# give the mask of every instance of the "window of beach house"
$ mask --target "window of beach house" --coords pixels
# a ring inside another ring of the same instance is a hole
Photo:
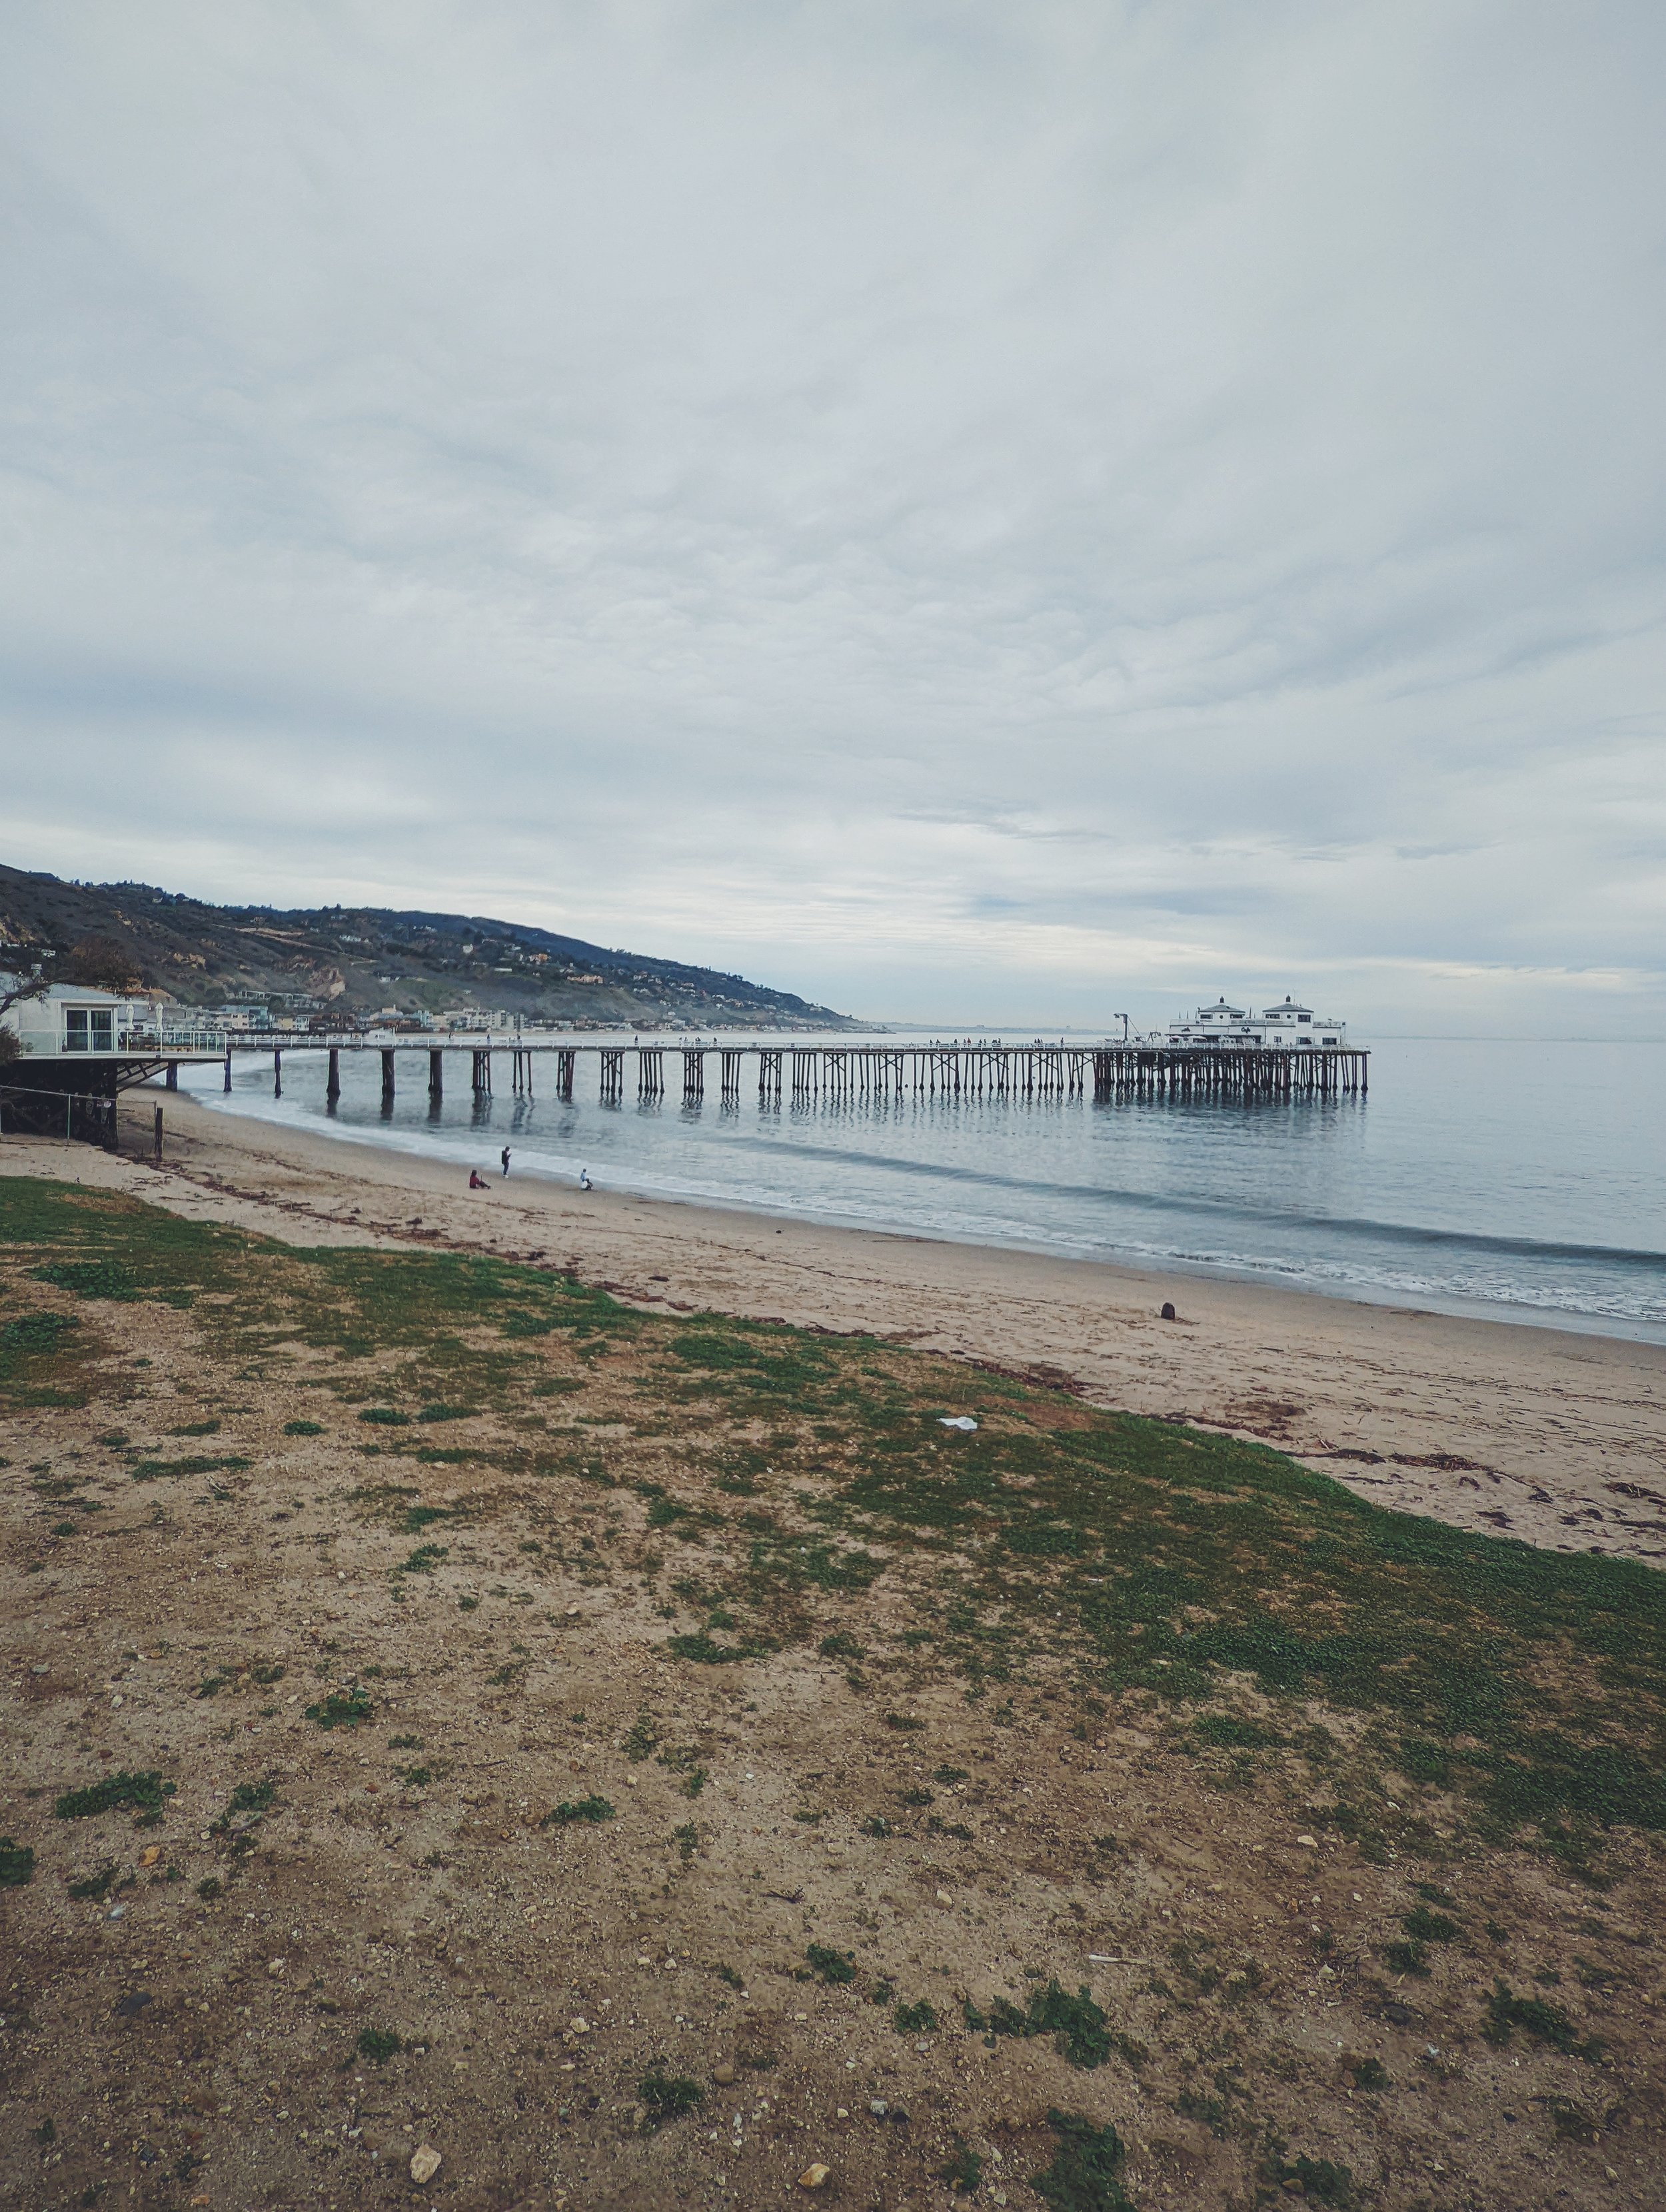
[[[113,1010],[106,1008],[69,1007],[65,1011],[65,1050],[69,1052],[108,1052],[113,1046]]]

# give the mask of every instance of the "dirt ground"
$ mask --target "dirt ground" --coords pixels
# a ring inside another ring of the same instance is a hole
[[[1639,1832],[1607,1837],[1600,1869],[1483,1835],[1450,1791],[1369,1758],[1365,1723],[1313,1698],[1271,1705],[1243,1680],[1217,1732],[1144,1687],[1085,1693],[1061,1644],[986,1689],[933,1659],[954,1551],[879,1548],[791,1590],[792,1624],[741,1658],[717,1587],[751,1519],[787,1560],[816,1544],[830,1468],[882,1450],[824,1413],[808,1425],[698,1382],[653,1395],[648,1338],[530,1334],[505,1368],[485,1334],[427,1337],[395,1306],[386,1336],[271,1328],[259,1352],[234,1286],[177,1297],[44,1286],[20,1241],[0,1315],[58,1314],[78,1366],[33,1367],[0,1411],[7,1700],[0,1833],[34,1863],[1,1890],[0,2203],[23,2206],[570,2208],[1006,2205],[1238,2207],[1288,2199],[1415,2212],[1662,2203],[1660,1863]],[[983,1424],[1088,1420],[1074,1401],[920,1360],[905,1375]],[[1314,1819],[1317,1750],[1298,1753],[1304,1727],[1322,1733],[1370,1818],[1351,1835]],[[467,1406],[398,1411],[458,1376],[483,1384]],[[64,1801],[102,1784],[119,1801],[78,1817]]]

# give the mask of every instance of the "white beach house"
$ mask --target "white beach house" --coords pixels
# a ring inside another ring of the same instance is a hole
[[[127,995],[71,985],[52,985],[40,996],[20,1001],[3,1017],[3,1024],[16,1037],[22,1058],[30,1060],[83,1060],[91,1056],[150,1060],[216,1056],[224,1050],[224,1030],[198,1025],[187,1010],[148,994]],[[0,978],[0,988],[12,988],[12,978]]]

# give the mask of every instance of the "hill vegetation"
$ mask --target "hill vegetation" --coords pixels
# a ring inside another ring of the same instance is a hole
[[[262,1003],[293,1014],[326,1008],[341,1016],[437,1014],[455,1008],[502,1009],[525,1018],[620,1024],[748,1028],[844,1027],[847,1018],[795,996],[722,972],[615,949],[490,917],[335,905],[318,909],[220,906],[142,884],[87,884],[0,866],[0,967],[68,963],[75,949],[97,944],[126,952],[133,979],[167,991],[187,1006]]]

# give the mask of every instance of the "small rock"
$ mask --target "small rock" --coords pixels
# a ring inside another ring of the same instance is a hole
[[[575,2016],[569,2023],[570,2030],[575,2034],[585,2034],[591,2032],[591,2025],[584,2016]]]
[[[935,1901],[940,1905],[947,1906],[952,1905],[953,1899],[950,1893],[939,1887],[935,1891]]]
[[[727,2087],[733,2085],[736,2078],[736,2070],[734,2065],[726,2062],[718,2065],[713,2069],[711,2078],[714,2085],[720,2087]]]
[[[1303,1833],[1297,1836],[1296,1842],[1300,1848],[1318,1849],[1316,1838],[1310,1834]]]
[[[416,2150],[410,2160],[409,2172],[412,2181],[421,2185],[428,2183],[439,2171],[442,2162],[441,2154],[426,2143]]]
[[[807,2190],[815,2190],[822,2188],[830,2178],[831,2169],[824,2163],[814,2162],[799,2177],[799,2185]]]
[[[282,1975],[287,1970],[287,1960],[283,1958],[275,1958],[268,1961],[268,1974],[275,1978]]]
[[[882,2118],[886,2116],[889,2107],[885,2100],[876,2099],[870,2101],[869,2110],[873,2116]]]

